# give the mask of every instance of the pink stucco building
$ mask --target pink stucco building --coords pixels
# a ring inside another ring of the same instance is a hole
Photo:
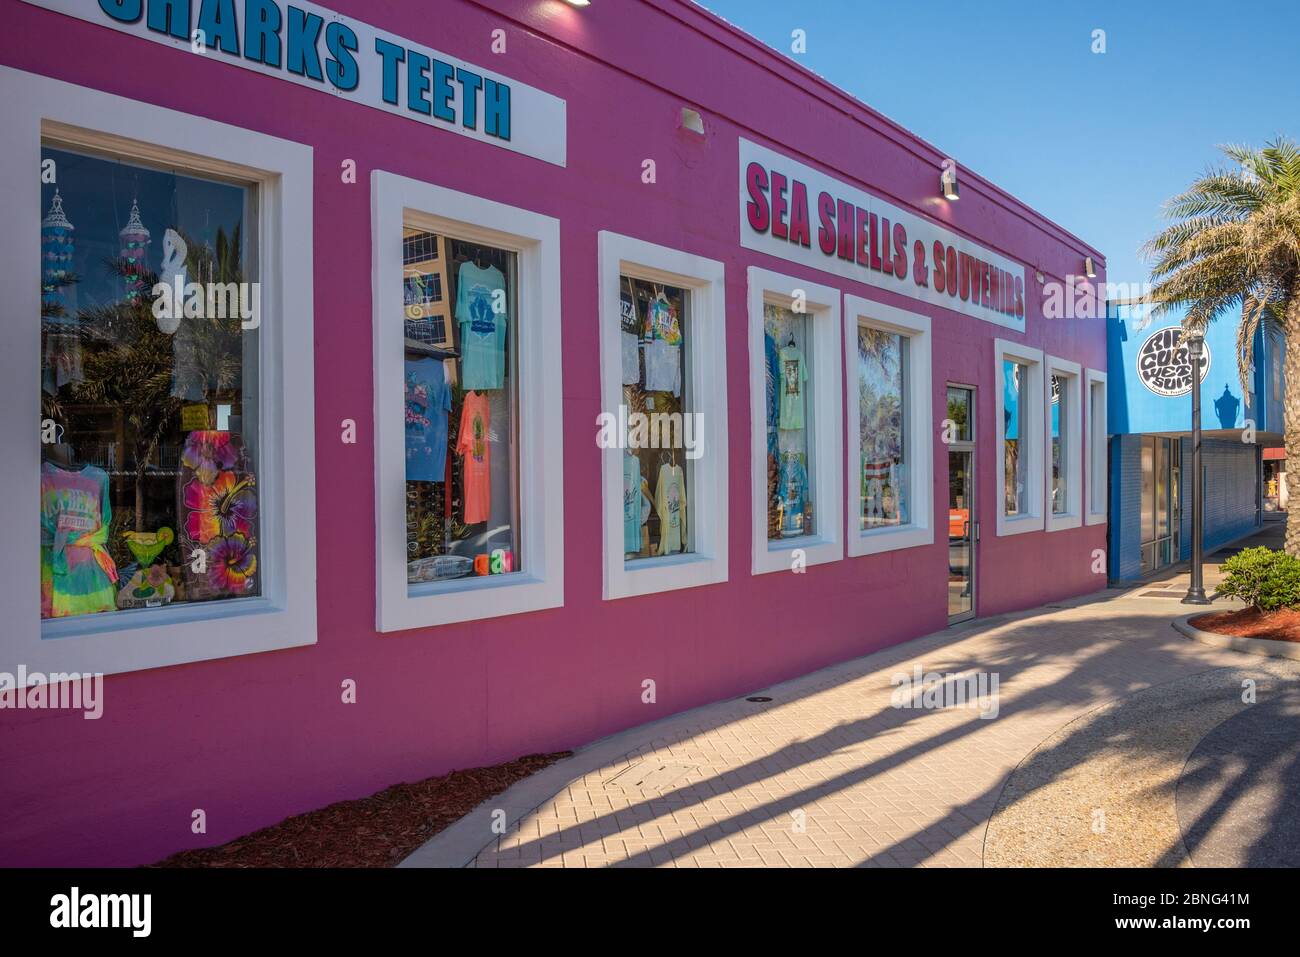
[[[104,673],[102,714],[10,706],[0,712],[0,864],[139,865],[404,780],[580,745],[603,735],[946,627],[1105,587],[1105,435],[1105,322],[1042,317],[1043,289],[1105,267],[1098,251],[863,104],[685,0],[387,2],[0,0],[0,185],[5,302],[0,521],[11,536],[0,557],[1,673]],[[198,305],[162,316],[149,277]],[[637,438],[637,421],[674,430],[655,448]],[[224,315],[214,282],[244,296]]]

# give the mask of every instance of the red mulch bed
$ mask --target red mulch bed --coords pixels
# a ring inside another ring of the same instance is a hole
[[[1231,636],[1257,638],[1300,643],[1300,610],[1283,608],[1273,612],[1261,613],[1252,608],[1239,610],[1220,612],[1203,615],[1189,620],[1191,625],[1202,630]]]
[[[152,866],[159,867],[224,867],[249,868],[300,867],[342,868],[393,867],[438,832],[455,822],[483,801],[506,790],[512,784],[570,755],[571,751],[530,755],[492,767],[461,770],[417,782],[397,784],[367,798],[339,802],[283,821],[220,846],[180,852]]]

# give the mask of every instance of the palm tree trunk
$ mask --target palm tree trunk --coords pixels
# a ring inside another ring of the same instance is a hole
[[[1284,551],[1293,556],[1300,557],[1300,281],[1292,287],[1286,310],[1285,321],[1284,394],[1283,402],[1284,416],[1284,443],[1286,455],[1287,521]]]

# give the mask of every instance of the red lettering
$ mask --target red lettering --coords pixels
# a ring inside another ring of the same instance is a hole
[[[810,247],[810,235],[808,201],[806,187],[802,182],[795,180],[792,185],[791,202],[791,211],[790,242],[799,244],[805,247]]]
[[[752,163],[747,167],[746,178],[750,200],[747,206],[748,221],[752,229],[761,233],[767,231],[769,224],[769,212],[767,200],[765,193],[768,185],[766,170],[758,163]]]
[[[788,232],[786,217],[788,206],[785,195],[787,184],[787,180],[783,174],[773,171],[771,175],[772,209],[772,218],[771,235],[776,238],[788,239]]]
[[[971,293],[973,284],[972,267],[972,260],[969,254],[962,252],[959,255],[960,281],[960,297],[962,301],[968,301]]]
[[[955,247],[948,246],[946,252],[947,291],[951,298],[956,296],[958,289],[957,258],[957,253]]]
[[[839,247],[838,253],[839,258],[852,262],[855,258],[855,206],[845,201],[839,199],[837,218]]]
[[[928,272],[925,263],[925,246],[922,240],[916,239],[913,246],[913,276],[915,284],[920,287],[929,287]]]
[[[874,223],[875,217],[859,206],[856,210],[857,219],[856,224],[857,258],[858,263],[865,266],[869,264],[869,248],[873,245],[872,240],[868,232],[869,226]],[[879,268],[877,263],[875,268]]]
[[[907,271],[907,256],[906,247],[907,239],[905,229],[902,224],[895,223],[893,227],[893,271],[895,276],[901,279],[906,277]]]
[[[935,240],[933,244],[933,251],[935,283],[935,289],[938,291],[943,291],[947,283],[947,279],[945,269],[944,247],[941,241]]]
[[[823,254],[829,256],[834,254],[836,250],[835,219],[835,199],[823,190],[818,197],[819,227],[818,234],[819,248]]]
[[[1014,280],[1015,300],[1015,314],[1018,318],[1023,319],[1025,315],[1025,310],[1023,296],[1023,282],[1022,277],[1016,276]]]
[[[879,221],[877,215],[873,213],[869,215],[870,223],[870,234],[869,238],[870,246],[870,257],[869,255],[870,268],[876,271],[880,271],[882,267],[878,238],[879,234],[878,229]]]

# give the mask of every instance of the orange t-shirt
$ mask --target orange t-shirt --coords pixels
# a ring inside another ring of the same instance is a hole
[[[490,413],[489,400],[485,394],[471,392],[465,395],[459,428],[456,452],[463,457],[464,522],[470,524],[487,521],[489,517],[491,498],[490,467],[488,437],[490,425]]]

